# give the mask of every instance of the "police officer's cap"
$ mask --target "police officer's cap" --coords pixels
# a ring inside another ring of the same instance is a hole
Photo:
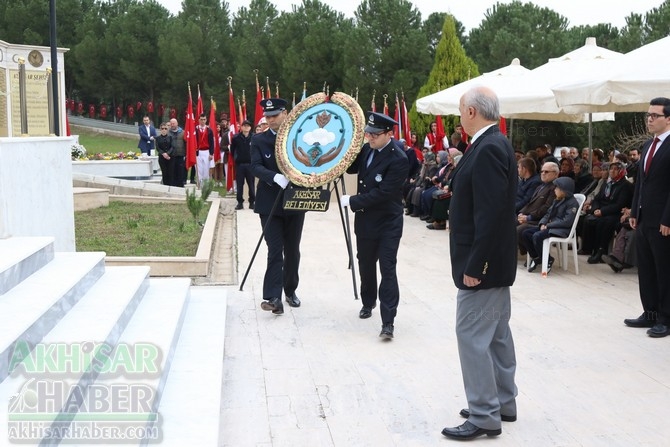
[[[286,109],[287,101],[281,98],[269,98],[269,99],[260,100],[260,104],[264,111],[264,116],[274,116],[279,114]]]
[[[365,132],[372,133],[387,132],[393,130],[394,126],[399,125],[396,121],[386,115],[380,113],[374,112],[368,112],[368,119],[367,124],[364,130]]]

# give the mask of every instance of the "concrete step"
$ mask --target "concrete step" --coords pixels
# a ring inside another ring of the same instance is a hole
[[[93,365],[104,365],[104,355],[112,349],[96,351],[102,346],[113,348],[133,315],[149,284],[149,267],[129,267],[119,268],[109,267],[91,288],[45,337],[42,341],[0,386],[0,401],[10,402],[25,398],[23,391],[31,379],[37,386],[48,383],[51,388],[50,394],[59,396],[53,399],[40,411],[28,411],[30,417],[39,417],[38,422],[41,427],[60,428],[69,424],[68,415],[60,411],[67,405],[78,407],[87,394],[83,391],[94,382],[98,374]],[[18,411],[10,405],[13,410],[8,415],[8,407],[0,406],[0,439],[7,439],[8,427],[4,420],[16,421],[25,416],[25,410]],[[44,401],[43,394],[33,392],[38,401]],[[42,444],[50,445],[51,441]]]
[[[129,358],[123,354],[130,352],[133,369],[124,372],[120,377],[118,373],[102,373],[97,377],[94,388],[108,391],[115,387],[138,390],[146,392],[146,399],[142,399],[142,407],[136,412],[129,412],[138,417],[143,414],[149,421],[157,421],[156,426],[151,422],[145,425],[138,420],[136,426],[140,428],[139,434],[146,428],[146,433],[160,433],[162,423],[152,417],[158,416],[157,410],[169,375],[177,344],[188,307],[190,279],[184,278],[167,278],[163,279],[151,279],[146,293],[127,326],[118,341],[116,350],[109,357],[114,358]],[[84,405],[73,418],[73,427],[95,418],[96,412]],[[81,440],[65,437],[63,442],[81,442]],[[148,436],[147,441],[156,440]],[[128,411],[127,407],[118,409]],[[107,424],[114,422],[108,419]]]
[[[109,202],[109,192],[107,189],[97,188],[73,187],[74,207],[74,211],[81,211],[108,206]]]
[[[0,239],[0,295],[4,294],[52,260],[54,256],[54,237],[11,237],[4,239]]]
[[[8,377],[10,357],[18,341],[25,342],[31,347],[40,342],[46,334],[62,320],[68,312],[89,290],[92,286],[105,272],[104,252],[90,252],[88,253],[56,253],[52,261],[0,297],[0,377],[0,381]]]
[[[191,287],[191,296],[188,309],[159,409],[163,424],[163,439],[160,446],[180,447],[187,446],[211,447],[218,446],[221,399],[221,388],[223,377],[223,362],[227,299],[225,287],[203,287]]]

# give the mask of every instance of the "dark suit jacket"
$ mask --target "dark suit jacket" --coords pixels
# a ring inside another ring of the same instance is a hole
[[[138,127],[138,131],[140,138],[139,142],[137,147],[143,152],[147,152],[154,148],[154,142],[150,140],[150,136],[155,138],[157,136],[157,132],[154,126],[150,125],[148,134],[147,129],[143,122]]]
[[[515,201],[518,177],[517,172],[517,164],[512,147],[506,137],[501,134],[498,127],[494,125],[486,130],[470,147],[454,170],[450,184],[452,195],[449,213],[451,266],[454,283],[460,289],[484,289],[511,286],[515,280],[516,270],[517,246]],[[481,283],[475,288],[466,287],[463,283],[463,274],[480,279]]]
[[[600,191],[595,197],[591,204],[590,215],[597,209],[600,209],[602,216],[620,216],[622,208],[630,206],[633,194],[634,185],[624,178],[612,184],[610,193],[608,197],[604,196],[607,189],[607,184],[603,185]]]
[[[276,135],[272,130],[268,129],[267,131],[258,133],[253,135],[250,143],[251,157],[251,171],[255,177],[259,178],[256,193],[256,198],[254,210],[256,214],[269,215],[272,209],[274,203],[278,195],[283,194],[282,188],[274,182],[274,176],[281,172],[278,167],[275,155],[275,147]],[[282,205],[280,198],[280,202],[275,209],[274,215],[282,215],[304,213],[303,211],[284,211]]]
[[[639,164],[637,178],[635,182],[634,196],[631,209],[631,217],[637,218],[641,224],[658,228],[662,224],[670,227],[670,135],[656,150],[648,173],[644,173],[644,160],[653,140],[650,140],[644,144],[643,151]]]
[[[544,216],[555,199],[554,191],[555,187],[553,183],[542,183],[537,187],[530,200],[519,212],[524,215],[531,215],[527,222],[538,222]]]
[[[355,212],[355,232],[358,237],[375,239],[385,237],[398,237],[402,236],[403,220],[402,186],[407,177],[408,169],[408,160],[403,150],[390,141],[381,151],[377,153],[369,167],[366,166],[371,150],[369,144],[365,144],[352,164],[347,170],[348,173],[358,173],[357,195],[351,195],[349,208]]]

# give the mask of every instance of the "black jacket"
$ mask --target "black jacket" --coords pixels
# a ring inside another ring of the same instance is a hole
[[[451,269],[454,282],[459,289],[472,290],[511,286],[514,282],[517,269],[517,243],[515,201],[518,181],[517,164],[512,147],[506,137],[502,135],[498,127],[494,125],[486,130],[468,149],[454,170],[450,184],[452,195],[449,212]],[[463,274],[482,280],[478,287],[466,287],[463,283]]]

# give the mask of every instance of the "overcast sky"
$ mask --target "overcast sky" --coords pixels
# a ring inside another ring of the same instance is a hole
[[[567,18],[571,26],[601,23],[609,23],[619,28],[625,25],[625,18],[634,12],[643,14],[651,9],[661,5],[664,0],[532,0],[535,5],[552,9]],[[413,0],[412,2],[420,11],[424,20],[433,12],[449,12],[462,22],[467,30],[477,27],[481,22],[487,9],[497,2],[494,0]],[[320,0],[336,10],[342,12],[347,16],[353,17],[353,12],[360,3],[360,0]],[[301,4],[298,0],[269,0],[281,11],[290,11],[293,4]],[[156,0],[174,14],[178,13],[181,9],[181,0]],[[249,6],[249,0],[228,0],[230,12],[235,14],[240,6]]]

